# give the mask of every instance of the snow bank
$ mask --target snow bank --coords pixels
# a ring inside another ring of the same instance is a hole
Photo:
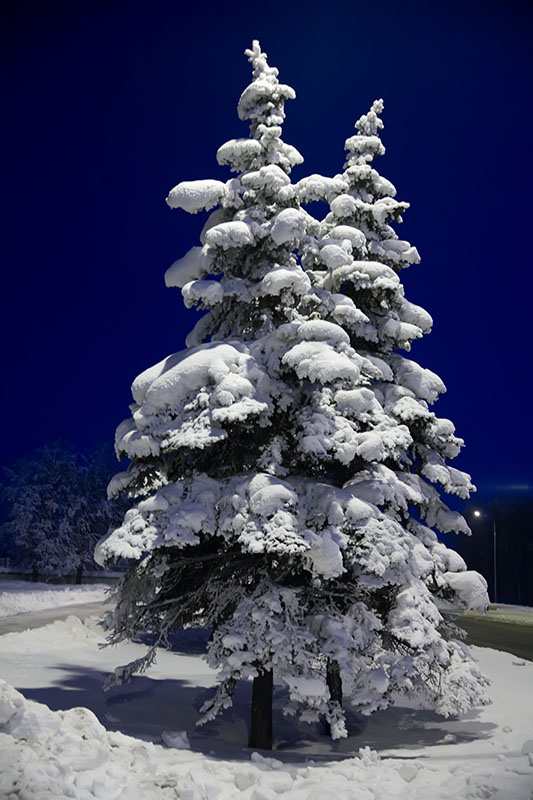
[[[131,738],[119,733],[108,733],[91,711],[85,708],[75,708],[65,711],[53,712],[44,705],[28,701],[8,684],[2,681],[0,687],[0,797],[12,799],[22,797],[26,800],[39,800],[68,797],[79,798],[121,798],[148,797],[141,785],[156,772],[157,763],[154,746]]]
[[[19,580],[3,581],[0,585],[0,618],[25,613],[58,607],[90,603],[105,602],[109,588],[106,584],[78,585],[65,585],[38,583]]]

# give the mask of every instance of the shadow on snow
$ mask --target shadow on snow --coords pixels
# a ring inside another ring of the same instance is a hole
[[[249,759],[250,751],[246,748],[251,698],[251,682],[241,681],[237,684],[233,705],[215,720],[196,728],[200,707],[215,691],[214,687],[197,686],[189,680],[152,678],[147,675],[136,676],[128,683],[105,692],[102,685],[110,673],[91,667],[74,667],[70,664],[58,664],[55,668],[64,674],[53,686],[41,688],[20,688],[25,697],[47,705],[54,710],[83,706],[92,710],[105,727],[137,738],[159,743],[162,730],[187,731],[192,750],[220,757]],[[476,710],[461,717],[444,718],[433,712],[398,706],[377,712],[368,718],[347,710],[347,725],[351,735],[337,743],[324,736],[318,723],[310,725],[299,722],[295,717],[283,717],[282,710],[288,699],[283,687],[276,687],[274,697],[275,756],[285,760],[298,761],[311,758],[319,761],[344,758],[355,755],[361,747],[367,746],[379,752],[401,747],[404,752],[403,757],[409,757],[408,751],[437,744],[456,743],[489,738],[494,725],[478,722]],[[176,633],[171,639],[170,648],[173,652],[191,656],[204,654],[207,636],[205,631],[193,630]],[[448,736],[453,729],[453,738]]]

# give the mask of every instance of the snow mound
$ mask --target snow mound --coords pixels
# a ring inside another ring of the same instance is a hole
[[[54,712],[44,705],[29,701],[7,683],[0,681],[0,796],[4,798],[23,797],[27,800],[40,800],[65,797],[84,798],[149,798],[149,793],[143,791],[143,782],[156,772],[157,763],[154,745],[137,740],[116,732],[108,732],[88,708],[75,708],[65,711]]]
[[[109,587],[103,584],[81,585],[59,585],[21,581],[6,581],[1,583],[0,596],[0,618],[25,613],[58,607],[90,603],[104,602],[107,598]]]

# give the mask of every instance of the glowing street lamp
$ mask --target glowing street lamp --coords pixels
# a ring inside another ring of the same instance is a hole
[[[494,602],[497,603],[497,535],[495,510],[492,506],[493,539],[493,570],[494,592]],[[473,511],[473,515],[477,518],[484,516],[481,511],[477,509]]]

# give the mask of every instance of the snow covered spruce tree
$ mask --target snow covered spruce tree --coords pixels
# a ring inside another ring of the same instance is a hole
[[[345,173],[330,180],[316,175],[291,184],[290,169],[303,158],[281,139],[285,100],[294,97],[255,42],[247,54],[253,66],[253,80],[238,100],[239,118],[250,121],[250,136],[222,144],[216,157],[236,174],[229,181],[203,180],[179,183],[169,194],[168,205],[194,213],[215,208],[202,229],[201,242],[167,270],[167,285],[181,287],[186,305],[207,310],[187,340],[187,348],[145,371],[133,382],[132,416],[117,428],[116,451],[132,459],[129,468],[112,479],[110,494],[126,492],[140,499],[126,514],[122,525],[100,542],[96,554],[102,564],[122,556],[132,563],[120,587],[112,642],[149,630],[155,637],[144,657],[115,671],[118,681],[149,665],[170,631],[186,624],[212,628],[207,660],[220,671],[220,689],[202,709],[205,722],[230,705],[236,680],[253,678],[250,746],[272,747],[272,677],[289,692],[283,711],[309,722],[325,717],[334,739],[346,735],[343,702],[366,714],[387,706],[398,693],[423,695],[427,706],[447,715],[485,701],[482,677],[463,644],[446,640],[433,595],[465,603],[486,604],[484,581],[439,542],[432,529],[467,530],[463,519],[444,505],[434,482],[463,497],[471,487],[467,476],[444,465],[461,447],[450,422],[437,419],[428,406],[444,388],[436,376],[395,352],[430,328],[430,316],[406,301],[395,268],[417,259],[416,250],[399,241],[389,224],[405,206],[392,199],[394,188],[367,165],[380,148],[376,108],[360,122]],[[321,225],[300,206],[313,199],[329,199],[332,211]]]

